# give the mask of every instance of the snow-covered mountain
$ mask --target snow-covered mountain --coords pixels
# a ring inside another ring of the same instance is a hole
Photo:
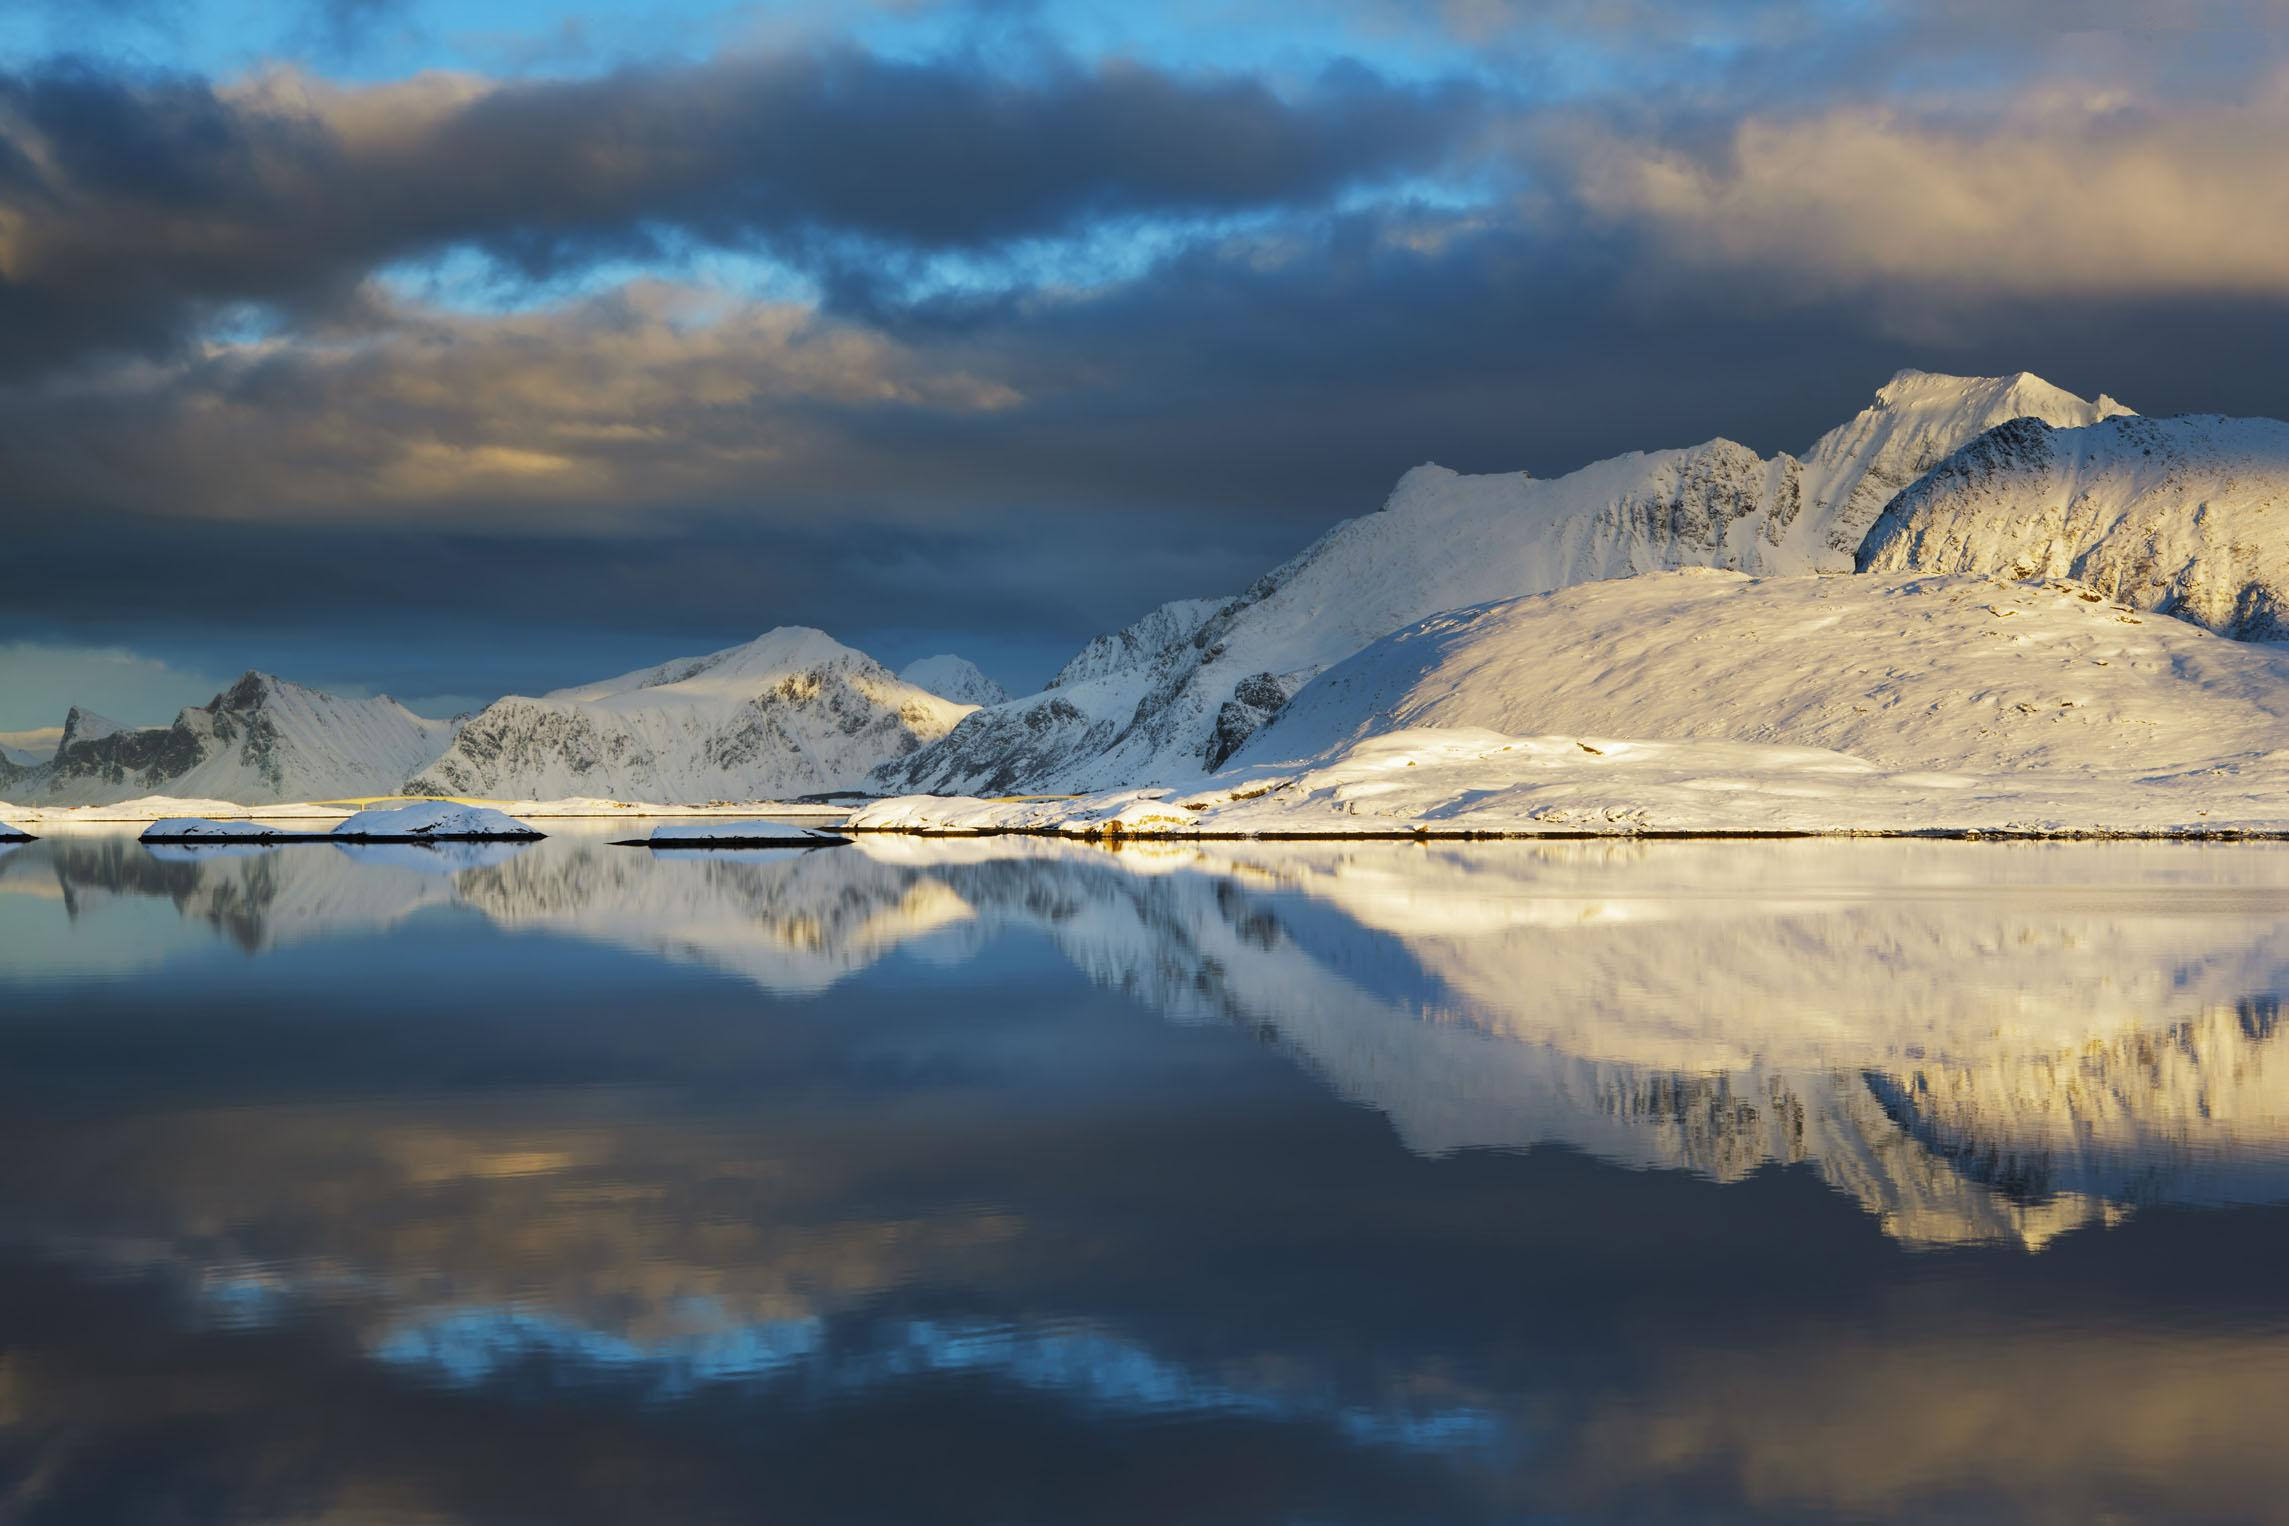
[[[1004,703],[1011,697],[1003,686],[986,675],[972,662],[955,654],[946,653],[917,659],[899,672],[899,680],[959,704],[981,706]]]
[[[60,728],[49,727],[10,733],[0,734],[0,763],[12,764],[20,768],[34,767],[51,760],[60,740]]]
[[[2041,585],[1936,575],[1762,578],[1702,570],[1609,581],[1443,613],[1388,635],[1318,676],[1233,761],[1250,765],[1330,757],[1367,738],[1414,727],[1477,728],[1506,733],[1737,741],[1833,749],[1884,767],[1992,773],[2029,770],[2147,774],[2256,758],[2278,750],[2289,731],[2289,651],[2226,640],[2181,622],[2144,615],[2072,583]]]
[[[1144,669],[1170,647],[1189,642],[1196,632],[1233,600],[1229,597],[1175,600],[1159,606],[1125,628],[1094,637],[1050,679],[1044,689],[1054,690]]]
[[[1994,426],[2022,415],[2079,427],[2125,411],[2108,397],[2088,402],[2029,375],[1964,379],[1903,370],[1852,420],[1821,437],[1801,459],[1784,454],[1769,459],[1722,438],[1686,449],[1622,455],[1546,481],[1519,474],[1466,476],[1432,465],[1409,471],[1380,512],[1340,523],[1302,553],[1153,653],[1096,680],[1109,688],[1083,695],[1078,683],[978,713],[944,741],[883,772],[885,789],[978,791],[1099,789],[1193,777],[1224,762],[1315,673],[1395,628],[1443,610],[1645,571],[1705,566],[1763,574],[1850,570],[1857,543],[1891,497],[1940,460]]]
[[[74,705],[69,709],[56,747],[59,753],[70,749],[79,743],[99,740],[132,729],[84,707]]]
[[[885,766],[876,776],[877,786],[897,791],[972,791],[992,794],[1017,788],[1108,752],[1137,718],[1143,698],[1178,683],[1199,661],[1192,637],[1232,601],[1223,599],[1176,600],[1155,609],[1128,627],[1095,637],[1053,677],[1042,693],[982,709],[964,720],[946,740]]]
[[[2240,639],[2279,640],[2289,636],[2289,422],[2198,415],[2164,419],[2117,418],[2082,428],[2053,428],[2033,417],[2002,425],[1965,446],[1892,501],[1862,546],[1857,565],[1866,571],[1998,571],[2014,576],[2074,577],[2139,608],[2156,610]]]
[[[873,659],[807,627],[781,627],[743,645],[532,698],[511,695],[469,719],[449,750],[405,783],[406,792],[520,798],[596,797],[673,802],[769,798],[858,788],[875,767],[945,735],[971,709],[901,680]]]
[[[261,804],[394,794],[408,775],[434,760],[452,738],[451,723],[423,719],[387,697],[345,699],[252,670],[204,706],[185,708],[169,727],[126,729],[81,708],[72,708],[54,759],[20,774],[8,787],[17,802],[60,805],[106,803],[154,794]]]

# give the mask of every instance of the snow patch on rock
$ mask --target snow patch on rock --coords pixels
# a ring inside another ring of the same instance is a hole
[[[241,818],[167,817],[154,821],[141,835],[142,841],[164,843],[236,842],[280,842],[401,843],[534,840],[544,835],[528,824],[498,810],[455,803],[423,801],[399,807],[360,811],[346,816],[326,829],[296,821]]]

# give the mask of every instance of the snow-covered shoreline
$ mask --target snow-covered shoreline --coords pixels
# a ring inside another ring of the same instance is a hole
[[[853,832],[1094,838],[1597,837],[1883,836],[2289,838],[2289,651],[2146,613],[2069,580],[1882,574],[1754,578],[1704,569],[1609,580],[1442,613],[1393,632],[1317,675],[1220,770],[1062,796],[911,795],[839,804],[646,805],[600,800],[446,802],[529,820],[668,821],[652,839],[756,838],[758,818],[777,816]],[[113,807],[0,809],[28,824],[200,818],[333,831],[360,801],[254,807],[148,798]]]
[[[1747,744],[1650,742],[1580,737],[1514,738],[1498,733],[1425,729],[1385,736],[1324,767],[1220,780],[1209,789],[1114,791],[1051,801],[902,796],[861,808],[841,831],[942,836],[1036,835],[1085,839],[1364,839],[1886,837],[2053,839],[2289,839],[2289,770],[2157,780],[2042,775],[1996,776],[1887,772],[1841,754]]]
[[[18,805],[0,801],[0,812],[13,821],[60,825],[144,824],[173,817],[198,817],[220,821],[339,822],[366,808],[415,802],[419,797],[381,797],[365,802],[302,802],[255,806],[223,800],[152,796],[106,805],[60,806]],[[795,817],[837,821],[851,809],[847,806],[789,802],[712,803],[692,805],[629,802],[576,796],[557,800],[457,800],[453,802],[486,806],[523,819],[598,819]]]

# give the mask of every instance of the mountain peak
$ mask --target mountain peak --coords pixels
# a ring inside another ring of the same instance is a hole
[[[98,739],[130,729],[91,710],[75,705],[70,708],[56,747],[59,754],[78,743]]]
[[[1977,413],[2036,416],[2059,425],[2086,423],[2130,410],[2103,394],[2094,404],[2025,370],[1999,376],[1967,376],[1903,368],[1877,391],[1869,412],[1911,410],[1922,412]]]
[[[540,798],[579,793],[667,801],[776,798],[861,787],[874,766],[938,739],[974,708],[900,680],[874,659],[811,627],[786,625],[736,646],[533,698],[507,696],[468,720],[446,752],[407,784],[412,792]]]
[[[1833,562],[1847,568],[1863,537],[1890,498],[1957,449],[1989,429],[2021,417],[2031,417],[2053,427],[2081,427],[2130,411],[2110,398],[2088,401],[2024,370],[2004,376],[1970,377],[1910,369],[1900,370],[1855,417],[1820,437],[1802,457],[1808,496],[1828,506],[1822,523],[1802,523],[1796,531],[1797,551],[1817,565]]]
[[[758,683],[828,667],[880,668],[874,660],[813,626],[778,626],[746,642],[697,657],[678,659],[596,682],[552,691],[543,697],[550,700],[591,702],[641,691],[674,688],[695,691],[726,687],[752,688]]]
[[[280,686],[282,681],[272,675],[249,668],[226,690],[219,694],[205,707],[211,711],[252,709],[260,707],[266,697]]]
[[[1006,702],[1010,697],[1005,688],[982,672],[976,664],[956,654],[944,653],[922,658],[907,665],[897,675],[901,681],[958,704],[986,706]]]

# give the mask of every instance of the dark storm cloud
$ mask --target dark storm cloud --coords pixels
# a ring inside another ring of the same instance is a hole
[[[801,621],[898,656],[998,645],[1001,677],[1037,681],[1079,640],[1169,597],[1234,592],[1341,516],[1371,511],[1409,465],[1555,473],[1619,451],[1731,436],[1762,450],[1801,450],[1904,364],[1983,374],[2021,369],[2146,410],[2288,414],[2289,184],[2275,163],[2289,127],[2280,36],[2163,40],[2053,33],[2058,7],[2005,11],[1956,38],[1894,6],[1857,34],[1800,0],[1744,7],[1696,32],[1673,5],[1450,6],[1517,56],[1516,17],[1564,22],[1574,46],[1644,40],[1631,68],[1518,66],[1551,97],[1527,111],[1520,90],[1406,87],[1341,67],[1300,88],[1138,67],[890,61],[843,49],[508,86],[442,76],[347,88],[289,72],[225,86],[62,65],[0,81],[0,367],[0,479],[12,558],[43,570],[0,606],[0,638],[135,641],[227,671],[248,662],[419,694],[544,688]],[[826,294],[811,306],[706,289],[688,266],[551,301],[546,277],[692,240],[763,252],[812,274]],[[441,312],[370,279],[391,260],[468,246],[491,252],[516,311]],[[243,302],[274,310],[264,338],[220,343],[210,319]],[[991,275],[953,288],[908,278],[957,254]],[[325,630],[330,674],[301,659]]]
[[[1174,75],[1134,64],[1048,65],[1016,78],[961,62],[905,63],[831,49],[681,68],[628,69],[601,79],[483,86],[444,76],[347,91],[295,74],[220,89],[194,78],[122,78],[83,61],[0,78],[0,362],[37,369],[99,345],[151,347],[183,338],[225,303],[337,306],[380,264],[455,246],[478,247],[531,276],[652,249],[664,231],[801,258],[807,250],[855,240],[893,250],[975,249],[1014,239],[1065,234],[1100,218],[1225,212],[1313,203],[1357,182],[1431,167],[1452,149],[1475,115],[1468,90],[1397,88],[1356,67],[1333,68],[1292,100],[1249,78]]]
[[[800,448],[769,461],[694,467],[768,422],[745,408],[706,403],[701,379],[681,404],[606,392],[603,404],[663,432],[607,442],[639,513],[597,518],[542,499],[489,521],[461,513],[227,524],[110,509],[30,515],[11,554],[43,575],[12,591],[0,636],[58,635],[193,653],[216,671],[257,665],[409,695],[545,689],[644,661],[721,646],[782,622],[814,624],[895,661],[948,646],[998,649],[997,675],[1037,683],[1082,639],[1171,596],[1233,593],[1340,517],[1374,510],[1400,472],[1428,458],[1462,470],[1559,472],[1600,456],[1729,434],[1763,451],[1800,450],[1859,406],[1901,364],[1986,373],[2029,367],[2087,395],[2106,389],[2148,413],[2198,409],[2289,414],[2289,382],[2274,360],[2289,343],[2289,304],[2213,298],[1998,303],[1962,330],[1906,343],[1852,300],[1710,302],[1708,285],[1652,294],[1615,290],[1611,272],[1640,256],[1621,236],[1553,244],[1507,227],[1455,228],[1402,216],[1356,215],[1282,242],[1197,250],[1098,296],[915,313],[866,341],[852,365],[888,357],[926,377],[989,365],[1019,388],[1019,403],[965,410],[874,402],[889,371],[862,369],[840,394],[813,383]],[[514,358],[496,373],[482,343],[442,347],[473,371],[391,367],[327,378],[291,349],[271,358],[244,431],[227,424],[228,405],[194,390],[179,404],[183,430],[215,429],[220,444],[178,491],[249,482],[261,425],[300,452],[343,448],[343,420],[371,422],[383,444],[439,426],[422,411],[432,387],[480,422],[525,384]],[[77,434],[62,408],[0,429],[0,465],[15,473],[61,459],[133,456],[150,430],[134,413]],[[605,351],[594,379],[576,366],[558,382],[580,399],[630,370],[674,371]],[[540,441],[562,418],[543,395],[503,441]],[[169,447],[150,462],[149,492],[166,493],[165,465],[187,459]],[[617,341],[649,345],[644,327],[601,325]],[[593,352],[562,344],[538,352],[555,363]],[[733,338],[722,355],[748,358],[760,343]]]

